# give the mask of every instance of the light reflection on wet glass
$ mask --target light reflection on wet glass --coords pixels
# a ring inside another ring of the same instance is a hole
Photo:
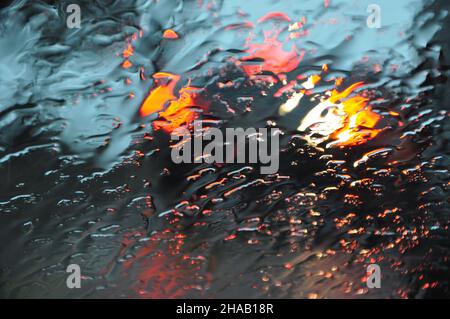
[[[2,177],[0,197],[0,297],[157,297],[394,298],[448,297],[449,241],[448,158],[448,3],[444,1],[379,1],[382,21],[380,30],[367,27],[367,1],[236,1],[133,1],[81,2],[81,29],[67,29],[64,1],[55,6],[31,2],[4,7],[0,14],[0,173]],[[255,165],[173,164],[170,160],[170,132],[179,127],[190,127],[195,119],[214,127],[278,127],[283,132],[279,174],[262,176]],[[83,275],[81,289],[68,290],[65,285],[67,264],[79,264]],[[366,266],[379,263],[383,274],[382,289],[367,289]]]

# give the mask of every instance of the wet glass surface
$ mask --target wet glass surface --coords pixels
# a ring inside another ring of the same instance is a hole
[[[449,101],[449,1],[375,1],[381,7],[381,29],[367,27],[367,6],[374,2],[361,0],[257,1],[212,0],[182,1],[78,1],[81,8],[81,29],[66,27],[68,1],[50,2],[16,1],[0,10],[0,296],[12,298],[98,297],[168,298],[414,298],[449,297]],[[176,127],[190,127],[195,118],[210,127],[277,127],[281,136],[280,168],[277,174],[261,175],[257,165],[233,164],[174,164],[171,160],[170,134]],[[78,263],[82,273],[82,289],[66,288],[66,266]],[[375,263],[382,267],[382,288],[367,289],[366,266]]]

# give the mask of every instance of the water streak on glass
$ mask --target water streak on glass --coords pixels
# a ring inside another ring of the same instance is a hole
[[[382,27],[376,30],[366,25],[368,0],[343,1],[195,0],[185,1],[103,0],[79,2],[82,14],[81,29],[68,29],[66,7],[71,1],[14,1],[0,12],[0,297],[93,297],[320,298],[404,298],[449,297],[449,133],[449,5],[447,0],[398,1],[376,0],[381,9]],[[261,175],[258,164],[173,164],[170,135],[177,127],[191,128],[196,119],[206,127],[279,128],[281,139],[280,169],[276,175]],[[382,289],[367,289],[366,267],[375,262],[383,269]],[[82,274],[82,289],[66,289],[66,266],[79,263]]]

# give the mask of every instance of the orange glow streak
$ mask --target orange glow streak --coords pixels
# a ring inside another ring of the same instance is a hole
[[[297,49],[294,44],[289,52],[283,49],[283,44],[274,37],[273,38],[265,37],[265,43],[257,44],[250,44],[246,51],[250,54],[240,59],[243,61],[247,61],[255,59],[261,59],[265,60],[261,64],[253,65],[242,65],[244,72],[249,76],[265,71],[270,71],[276,74],[285,73],[292,71],[297,67],[303,58],[304,54],[303,49],[300,54],[297,53]]]
[[[293,91],[294,86],[295,88],[296,82],[297,81],[292,81],[286,85],[282,87],[274,93],[274,97],[279,97],[283,95],[284,93]]]
[[[179,37],[177,33],[173,30],[172,29],[168,29],[163,32],[163,38],[170,39],[178,39]]]
[[[152,90],[145,100],[141,107],[140,112],[141,116],[147,116],[154,113],[162,110],[167,102],[176,99],[173,93],[175,87],[181,76],[163,72],[158,72],[153,75],[157,87]],[[164,81],[166,83],[160,83]]]
[[[188,87],[190,86],[182,88],[179,92],[179,97],[177,100],[170,102],[169,107],[165,110],[159,113],[159,116],[166,121],[155,121],[154,124],[155,129],[161,128],[168,132],[171,132],[180,126],[192,123],[197,117],[197,113],[191,107],[198,107],[202,108],[198,94],[201,89],[194,87]]]
[[[259,19],[258,18],[257,23],[261,23],[272,19],[284,20],[290,22],[291,20],[288,15],[285,14],[281,12],[272,12],[265,15]]]
[[[233,30],[243,28],[250,28],[248,29],[254,28],[254,24],[253,23],[249,21],[246,21],[242,23],[237,23],[229,25],[224,28],[227,30]]]
[[[376,125],[381,118],[380,115],[372,111],[370,106],[367,106],[367,99],[357,96],[343,102],[344,107],[344,111],[347,115],[343,119],[344,126],[340,129],[334,132],[330,137],[337,140],[329,144],[331,146],[352,146],[362,144],[373,138],[379,134],[380,130],[375,128]]]
[[[335,103],[340,100],[344,98],[345,98],[356,89],[364,85],[364,83],[362,82],[358,82],[353,84],[342,92],[339,92],[336,90],[331,91],[332,95],[329,99],[329,100],[331,103]]]
[[[340,86],[343,82],[343,78],[341,77],[339,77],[335,79],[335,85],[336,87]]]
[[[126,60],[122,63],[122,67],[126,69],[130,68],[133,64],[128,60]]]
[[[303,132],[308,128],[314,133],[319,133],[324,138],[308,138],[315,144],[320,143],[328,139],[334,140],[326,145],[328,147],[339,147],[352,146],[362,144],[375,137],[379,134],[381,130],[375,128],[382,116],[372,111],[371,107],[367,105],[368,99],[358,95],[348,98],[351,93],[358,88],[364,85],[363,81],[352,85],[343,91],[332,90],[329,98],[315,107],[306,115],[298,129]]]
[[[315,84],[316,84],[321,80],[321,76],[317,74],[315,74],[310,77],[310,78],[312,82],[312,87],[306,87],[309,88],[313,88]]]
[[[163,129],[170,132],[183,125],[189,124],[196,119],[197,114],[193,107],[202,108],[206,104],[199,97],[200,88],[188,86],[181,88],[176,96],[174,93],[175,88],[181,76],[163,72],[160,72],[153,75],[157,86],[150,92],[141,107],[140,112],[140,116],[147,116],[159,112],[160,120],[153,121],[153,125],[155,129]]]
[[[131,44],[132,43],[128,43],[127,47],[125,48],[123,52],[123,56],[125,59],[128,58],[134,54],[134,50]]]
[[[244,62],[241,65],[244,72],[250,77],[261,72],[266,71],[279,75],[290,72],[296,68],[303,58],[305,51],[303,50],[299,51],[294,43],[289,51],[285,51],[283,46],[287,40],[284,42],[279,41],[278,37],[282,29],[272,31],[268,31],[264,32],[264,43],[247,43],[246,47],[246,51],[248,55],[241,58],[239,62]],[[261,23],[271,19],[284,20],[282,21],[292,22],[288,15],[280,12],[271,12],[261,17],[257,22]],[[295,23],[289,26],[290,30],[299,30],[303,25],[302,21],[299,23]],[[255,61],[251,64],[249,62],[253,60],[264,60],[259,63]],[[307,33],[305,29],[305,33],[300,35],[306,35]]]

